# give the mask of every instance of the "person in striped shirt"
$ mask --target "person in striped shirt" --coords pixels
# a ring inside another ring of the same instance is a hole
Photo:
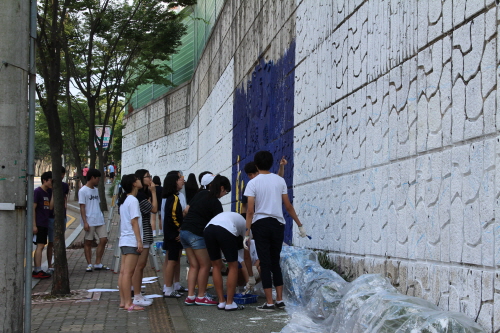
[[[155,185],[152,181],[152,177],[148,170],[140,169],[135,172],[136,177],[141,180],[142,188],[138,191],[137,196],[142,217],[143,239],[143,246],[144,250],[141,254],[138,260],[134,274],[132,278],[132,282],[134,291],[134,304],[141,306],[147,306],[152,304],[152,301],[145,299],[141,293],[141,287],[143,275],[143,271],[147,263],[149,253],[149,249],[152,245],[153,241],[153,235],[150,221],[151,213],[157,213],[157,202]]]

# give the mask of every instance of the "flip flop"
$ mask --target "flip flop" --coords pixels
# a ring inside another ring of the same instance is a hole
[[[144,308],[133,304],[134,305],[132,305],[128,308],[127,309],[128,312],[133,312],[144,311]]]
[[[103,265],[102,267],[95,267],[94,265],[93,269],[96,270],[109,270],[111,269],[107,266]]]

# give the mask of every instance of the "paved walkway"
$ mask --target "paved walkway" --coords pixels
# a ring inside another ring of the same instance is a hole
[[[289,318],[283,310],[272,313],[263,313],[255,310],[256,304],[249,305],[245,310],[233,312],[217,311],[216,307],[185,306],[182,299],[170,299],[156,298],[151,306],[143,312],[130,313],[119,309],[119,292],[90,293],[86,291],[94,288],[117,289],[118,275],[111,271],[95,271],[91,273],[85,272],[86,263],[82,247],[77,249],[67,249],[67,255],[70,280],[70,287],[73,292],[73,296],[62,298],[53,298],[48,295],[51,289],[52,278],[39,281],[33,289],[32,314],[32,332],[44,333],[49,332],[145,332],[205,333],[226,331],[237,332],[279,332]],[[119,216],[115,213],[111,226],[108,244],[102,261],[106,265],[111,266],[118,229]],[[161,272],[156,272],[148,262],[144,276],[159,276],[158,282],[144,285],[146,294],[161,294],[163,282]],[[67,213],[77,219],[72,226],[73,231],[78,224],[78,211],[70,207]],[[181,282],[185,282],[186,260],[182,257]],[[76,244],[82,240],[83,232],[79,237],[73,238]],[[77,207],[77,203],[71,200],[68,204]],[[207,291],[215,295],[213,287]],[[259,303],[263,302],[264,298],[259,298]],[[160,266],[162,258],[158,258]],[[95,256],[95,247],[92,254]]]
[[[88,289],[96,288],[117,289],[118,275],[111,271],[94,271],[90,273],[85,272],[86,264],[83,249],[68,249],[67,254],[70,285],[73,295],[66,298],[53,298],[48,295],[51,289],[52,278],[39,281],[33,289],[32,314],[32,332],[42,333],[49,332],[174,332],[166,304],[162,298],[155,299],[154,303],[143,312],[130,313],[119,309],[119,292],[87,293]],[[119,216],[115,214],[110,230],[109,239],[103,258],[103,263],[110,266],[113,258],[116,237],[119,230],[118,225]],[[160,293],[160,282],[152,284],[146,284],[146,294]],[[145,270],[145,276],[156,276],[156,272],[148,265]],[[79,212],[73,209],[69,209],[68,214],[77,218]],[[70,204],[77,206],[76,202],[70,200]],[[93,256],[95,256],[95,248],[93,248]]]

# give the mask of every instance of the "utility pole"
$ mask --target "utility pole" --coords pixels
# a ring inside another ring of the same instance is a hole
[[[0,0],[0,161],[0,243],[4,251],[0,258],[0,289],[4,301],[0,303],[0,332],[19,332],[23,330],[24,270],[26,207],[26,176],[27,128],[28,92],[29,24],[30,2],[15,0]],[[27,255],[29,259],[31,262],[31,255]]]

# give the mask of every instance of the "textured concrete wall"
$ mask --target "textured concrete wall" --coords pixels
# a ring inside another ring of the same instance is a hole
[[[500,330],[500,306],[498,277],[500,258],[500,234],[495,212],[499,195],[496,161],[499,147],[497,106],[497,8],[494,1],[337,1],[312,8],[303,1],[296,12],[295,150],[294,187],[298,209],[312,231],[313,241],[299,240],[298,244],[333,251],[332,257],[358,275],[364,272],[380,272],[388,275],[401,292],[430,299],[444,309],[464,312],[490,330]]]
[[[163,175],[172,168],[197,173],[206,169],[226,175],[238,186],[247,181],[238,172],[255,151],[263,147],[290,159],[285,176],[294,196],[294,205],[313,240],[293,238],[295,244],[330,251],[332,257],[355,276],[368,272],[380,272],[388,276],[401,292],[430,299],[443,309],[464,312],[490,331],[500,331],[500,225],[496,217],[500,187],[496,166],[500,158],[500,115],[497,111],[499,63],[498,26],[500,12],[494,0],[364,1],[360,0],[328,1],[227,1],[191,82],[130,116],[125,131],[123,163],[126,173],[145,166],[154,174]],[[236,185],[230,197],[223,198],[226,210],[237,207]],[[293,125],[283,125],[285,120],[293,121]]]

